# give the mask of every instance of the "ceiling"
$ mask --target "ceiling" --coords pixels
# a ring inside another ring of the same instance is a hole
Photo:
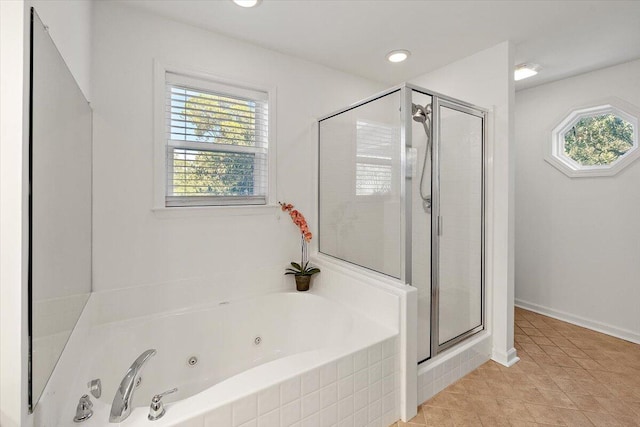
[[[541,65],[541,70],[537,76],[515,83],[518,90],[635,59],[640,58],[640,1],[545,1],[539,0],[479,1],[373,0],[264,0],[257,8],[247,9],[237,6],[229,0],[125,0],[128,5],[330,67],[391,85],[413,78],[506,40],[511,40],[515,46],[515,64],[531,62]],[[393,49],[409,49],[413,55],[404,63],[390,64],[384,56]]]

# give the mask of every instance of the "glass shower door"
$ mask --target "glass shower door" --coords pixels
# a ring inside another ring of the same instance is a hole
[[[483,328],[483,166],[484,112],[437,98],[434,102],[434,114],[436,141],[434,152],[434,187],[432,241],[432,324],[434,329],[432,335],[432,354],[445,349]]]

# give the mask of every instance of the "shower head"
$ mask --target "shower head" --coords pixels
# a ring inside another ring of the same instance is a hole
[[[431,104],[429,104],[424,107],[420,105],[412,104],[412,117],[414,121],[422,123],[426,123],[428,116],[431,112]]]

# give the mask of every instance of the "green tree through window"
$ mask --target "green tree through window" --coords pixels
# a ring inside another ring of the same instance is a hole
[[[227,153],[174,149],[173,154],[174,162],[173,185],[173,191],[175,195],[206,195],[229,196],[245,196],[253,194],[254,154]]]
[[[170,86],[170,140],[194,143],[187,147],[170,144],[168,155],[171,156],[172,173],[169,177],[170,195],[177,196],[252,196],[256,194],[256,175],[263,172],[259,165],[266,163],[266,102],[238,98],[181,87]]]
[[[615,161],[633,147],[633,125],[619,117],[612,114],[604,114],[591,117],[583,117],[570,129],[564,135],[564,150],[567,156],[581,165],[608,165]]]

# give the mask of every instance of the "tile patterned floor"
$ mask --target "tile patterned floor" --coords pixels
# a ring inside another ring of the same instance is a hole
[[[416,417],[407,423],[397,422],[396,427],[444,426],[570,426],[591,427],[640,426],[640,345],[635,344],[521,309],[515,309],[515,346],[521,361],[508,369],[491,360],[422,404]]]

